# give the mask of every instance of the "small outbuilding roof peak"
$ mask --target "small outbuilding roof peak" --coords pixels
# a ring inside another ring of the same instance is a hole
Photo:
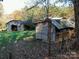
[[[32,20],[12,20],[8,22],[7,23],[7,24],[11,22],[14,22],[20,24],[33,24]]]

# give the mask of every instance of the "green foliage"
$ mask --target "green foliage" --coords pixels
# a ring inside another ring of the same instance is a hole
[[[29,10],[25,10],[28,8],[26,7],[21,10],[24,12],[24,16],[25,20],[28,20],[33,19],[31,20],[36,19],[40,19],[44,16],[45,12],[44,8],[36,7],[33,8]]]
[[[19,31],[17,32],[0,32],[0,46],[2,47],[8,45],[8,44],[16,42],[20,40],[23,40],[23,38],[27,37],[25,38],[30,37],[35,35],[35,31]]]
[[[64,17],[68,18],[72,16],[74,13],[74,8],[72,7],[59,7],[51,5],[49,7],[49,16],[54,17]],[[24,18],[25,16],[26,18],[24,19],[34,19],[34,18],[38,20],[40,19],[44,19],[45,15],[46,17],[46,12],[44,7],[35,7],[27,11],[26,8],[27,10],[26,6],[23,10],[23,11],[25,14]]]
[[[53,17],[63,17],[68,18],[72,16],[73,14],[74,16],[74,8],[72,7],[62,7],[62,8],[55,6],[50,6],[49,9],[49,15]]]

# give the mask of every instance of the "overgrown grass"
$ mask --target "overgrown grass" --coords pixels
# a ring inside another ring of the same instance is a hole
[[[23,38],[32,37],[35,35],[35,31],[18,31],[14,32],[0,32],[0,47],[5,46],[11,43],[13,43],[19,40],[23,40]]]

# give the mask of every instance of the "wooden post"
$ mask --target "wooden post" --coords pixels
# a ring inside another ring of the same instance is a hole
[[[46,0],[46,6],[47,4],[46,9],[46,20],[48,23],[48,56],[51,56],[51,20],[49,18],[49,0]]]
[[[48,22],[48,32],[47,36],[48,42],[48,56],[51,56],[51,20],[48,18],[46,18],[46,22]]]
[[[12,53],[10,51],[9,55],[9,59],[12,59]]]
[[[51,21],[52,20],[48,19],[48,56],[52,55],[51,54]]]

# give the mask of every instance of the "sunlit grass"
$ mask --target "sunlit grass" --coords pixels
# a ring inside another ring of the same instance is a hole
[[[13,32],[0,32],[0,46],[6,46],[8,44],[16,42],[20,40],[23,40],[25,37],[27,39],[29,37],[34,37],[35,33],[35,31],[17,31]]]

